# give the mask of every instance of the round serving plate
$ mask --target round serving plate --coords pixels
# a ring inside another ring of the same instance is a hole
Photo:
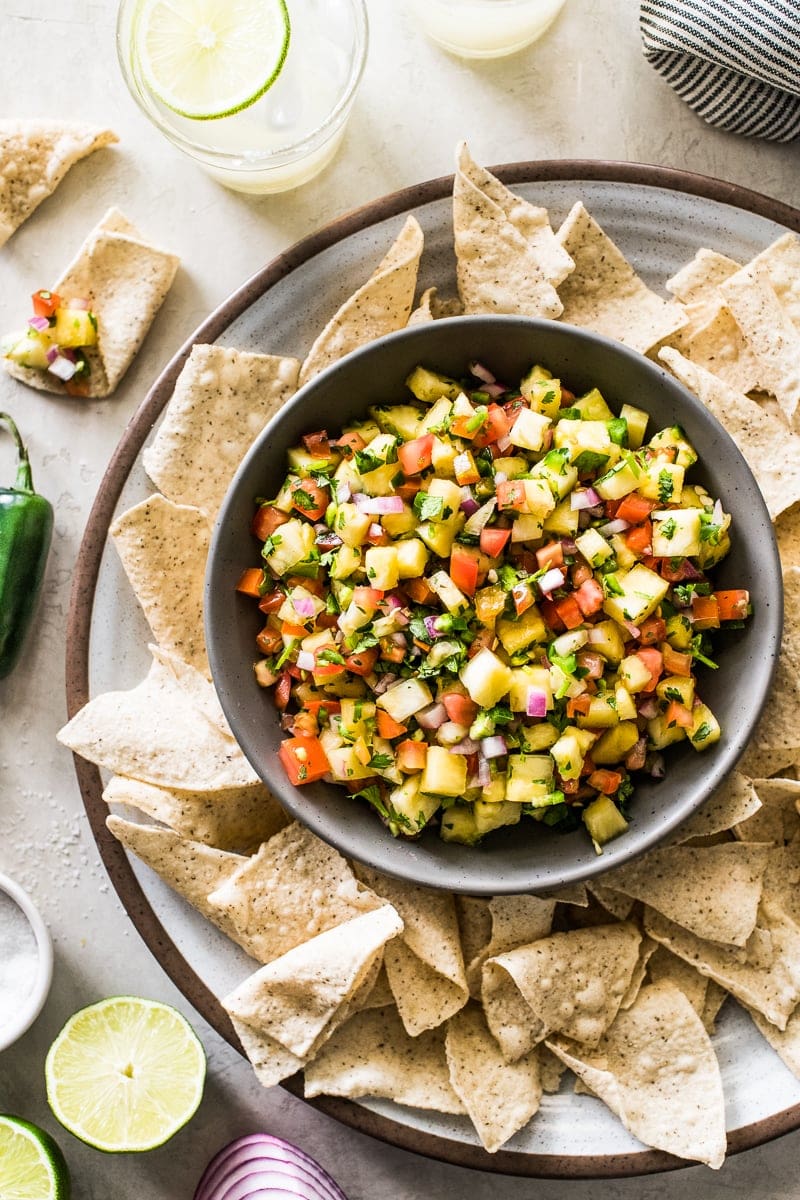
[[[412,211],[426,234],[419,287],[436,285],[442,298],[456,293],[451,216],[452,177],[443,177],[394,193],[342,217],[275,258],[209,316],[160,375],[127,428],[98,491],[76,565],[67,633],[67,703],[70,717],[97,693],[133,687],[148,670],[150,633],[106,534],[115,516],[153,492],[140,461],[193,344],[215,342],[245,350],[302,357],[333,312],[369,275]],[[647,283],[664,295],[664,282],[705,245],[744,263],[788,230],[800,233],[800,211],[744,188],[693,174],[639,164],[569,160],[509,164],[492,169],[506,184],[547,209],[556,228],[578,198],[617,243]],[[493,1156],[482,1149],[468,1119],[424,1112],[369,1098],[356,1102],[324,1097],[310,1102],[339,1121],[403,1148],[463,1166],[533,1177],[598,1178],[666,1171],[686,1165],[681,1159],[643,1147],[598,1100],[566,1091],[544,1098],[537,1118]],[[104,863],[131,920],[165,971],[202,1016],[238,1050],[238,1041],[217,998],[236,986],[254,968],[250,959],[136,860],[131,860],[107,830],[102,775],[96,767],[75,756],[76,771],[86,811]],[[741,1151],[800,1127],[800,1085],[765,1042],[743,1010],[729,1000],[720,1016],[714,1042],[722,1071],[730,1153]],[[302,1097],[302,1080],[297,1077],[283,1085]]]

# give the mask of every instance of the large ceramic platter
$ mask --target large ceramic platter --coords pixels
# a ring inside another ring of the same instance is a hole
[[[149,633],[106,534],[114,516],[151,493],[140,459],[193,342],[215,342],[236,348],[303,357],[315,335],[337,307],[368,275],[393,239],[408,212],[414,212],[426,233],[420,287],[436,284],[442,297],[455,294],[450,198],[452,178],[443,178],[395,193],[346,216],[294,246],[256,274],[199,328],[156,382],[124,434],[99,491],[78,560],[68,632],[68,703],[70,715],[99,692],[134,686],[147,671]],[[579,197],[615,240],[650,286],[663,292],[663,282],[704,245],[744,262],[788,229],[800,232],[800,212],[744,189],[687,173],[631,164],[565,161],[514,164],[494,169],[505,182],[548,210],[556,227]],[[672,1169],[683,1164],[664,1153],[648,1150],[626,1132],[598,1100],[565,1091],[545,1098],[537,1118],[494,1156],[482,1150],[467,1119],[431,1114],[376,1100],[353,1102],[322,1098],[314,1104],[338,1120],[404,1148],[466,1166],[523,1175],[574,1178],[635,1174]],[[106,831],[100,771],[76,758],[76,767],[86,810],[109,874],[134,924],[162,966],[193,1005],[235,1047],[236,1037],[216,997],[225,994],[252,970],[252,962],[141,865],[131,861]],[[729,1000],[720,1016],[715,1042],[724,1081],[730,1153],[751,1147],[800,1126],[800,1086],[754,1028],[746,1014]],[[287,1085],[302,1095],[299,1079]]]

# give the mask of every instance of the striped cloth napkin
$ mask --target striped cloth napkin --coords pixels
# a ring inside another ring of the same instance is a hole
[[[800,0],[642,0],[640,7],[640,27],[645,57],[676,91],[707,123],[731,132],[785,142],[800,135]]]

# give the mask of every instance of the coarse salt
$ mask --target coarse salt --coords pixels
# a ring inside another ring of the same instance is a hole
[[[38,972],[39,958],[36,938],[26,915],[13,899],[0,890],[0,1037],[6,1028],[17,1022],[21,1008],[33,990]]]

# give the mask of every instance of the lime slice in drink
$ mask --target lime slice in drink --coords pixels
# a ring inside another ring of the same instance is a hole
[[[107,1152],[144,1151],[164,1144],[191,1118],[201,1101],[207,1064],[201,1043],[184,1017],[172,1008],[161,1003],[134,997],[113,997],[78,1011],[66,1024],[48,1052],[45,1067],[47,1097],[55,1116],[70,1132],[93,1147]]]
[[[23,1119],[0,1114],[0,1197],[4,1200],[70,1200],[70,1183],[67,1165],[59,1148],[49,1134]]]
[[[188,119],[205,120],[229,116],[253,104],[272,86],[284,65],[290,38],[290,22],[285,0],[143,0],[134,17],[134,50],[149,88],[169,108]]]

